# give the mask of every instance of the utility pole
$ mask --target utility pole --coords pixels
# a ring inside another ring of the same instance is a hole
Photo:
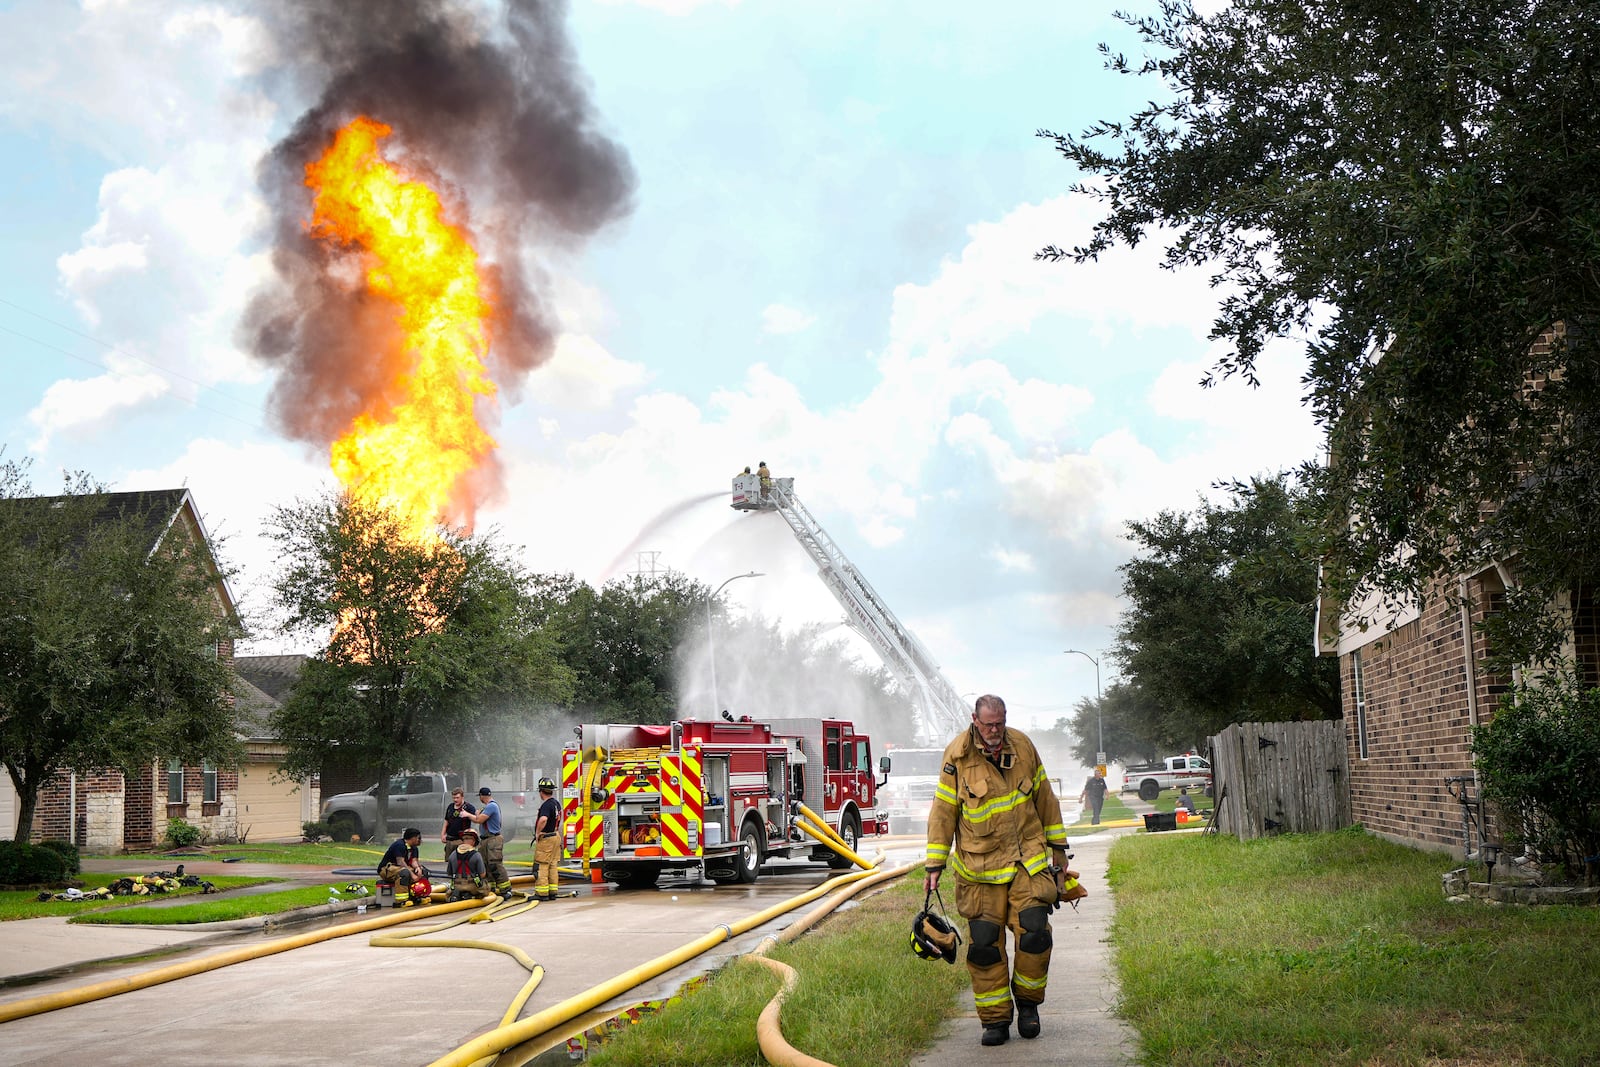
[[[711,718],[715,719],[721,711],[717,688],[714,639],[714,627],[711,606],[716,598],[727,585],[736,580],[763,576],[762,572],[751,572],[733,576],[721,583],[706,601],[707,636],[708,642],[708,658],[710,665],[710,675],[713,704]]]

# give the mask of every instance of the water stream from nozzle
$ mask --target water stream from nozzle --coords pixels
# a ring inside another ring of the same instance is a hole
[[[727,496],[726,491],[717,491],[689,497],[665,508],[646,523],[629,543],[624,547],[603,572],[599,584],[603,585],[613,577],[619,568],[635,553],[648,537],[655,535],[673,521],[700,505]]]

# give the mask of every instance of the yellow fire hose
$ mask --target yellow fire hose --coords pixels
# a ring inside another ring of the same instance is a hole
[[[782,977],[782,986],[763,1009],[756,1025],[758,1045],[765,1059],[776,1067],[835,1067],[831,1063],[816,1058],[793,1047],[782,1035],[780,1016],[782,1005],[797,984],[798,974],[792,967],[769,957],[766,953],[775,945],[789,943],[861,890],[907,873],[922,866],[921,861],[901,867],[877,871],[870,876],[859,880],[829,898],[826,903],[804,916],[775,936],[766,938],[749,957]]]
[[[517,1022],[488,1031],[433,1062],[429,1067],[469,1067],[479,1060],[528,1041],[648,980],[688,961],[721,943],[736,937],[849,883],[868,877],[874,872],[860,871],[834,877],[814,889],[731,924],[721,924],[695,940],[621,974],[584,992]]]
[[[537,905],[539,901],[528,901],[506,907],[495,897],[491,902],[472,915],[459,915],[439,925],[398,933],[376,933],[368,940],[372,947],[449,947],[496,951],[509,955],[528,971],[530,976],[514,997],[500,1022],[501,1027],[515,1020],[544,977],[545,969],[519,948],[497,942],[462,938],[420,940],[465,923],[474,923],[484,920],[492,921],[523,913]]]
[[[581,871],[585,881],[591,877],[591,863],[587,847],[583,845],[584,837],[587,832],[591,810],[591,799],[594,780],[608,755],[608,751],[602,746],[596,746],[579,754],[579,762],[582,769],[579,787],[580,806],[576,840],[575,844],[584,848],[581,860]]]
[[[799,810],[801,817],[795,820],[795,824],[804,832],[863,869],[870,870],[882,861],[881,855],[872,861],[866,860],[848,846],[843,839],[809,808],[801,804]]]
[[[0,1005],[0,1023],[99,1000],[325,941],[412,921],[423,915],[434,915],[476,907],[478,902],[458,902],[415,909],[228,951],[127,976]]]

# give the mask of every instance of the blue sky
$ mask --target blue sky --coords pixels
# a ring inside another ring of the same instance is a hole
[[[1196,383],[1216,353],[1205,339],[1217,297],[1203,278],[1159,272],[1153,246],[1084,267],[1034,263],[1037,247],[1083,240],[1095,207],[1065,193],[1074,175],[1034,130],[1078,131],[1155,91],[1103,71],[1097,41],[1133,45],[1108,3],[740,0],[573,0],[568,26],[601,128],[626,149],[638,179],[630,213],[584,243],[536,249],[563,332],[554,358],[508,390],[495,429],[507,475],[505,497],[479,515],[524,549],[528,566],[601,582],[630,545],[710,585],[753,568],[766,576],[727,587],[732,604],[798,624],[842,617],[793,538],[772,516],[737,516],[720,499],[679,506],[726,488],[732,472],[763,459],[782,475],[962,691],[999,691],[1021,724],[1048,724],[1094,690],[1094,669],[1064,648],[1104,649],[1117,620],[1125,521],[1195,504],[1213,481],[1275,470],[1315,455],[1319,438],[1297,399],[1302,356],[1287,346],[1269,353],[1257,393],[1235,382],[1204,392]],[[0,7],[0,441],[8,458],[33,457],[35,485],[53,491],[61,469],[86,470],[120,490],[187,484],[242,571],[235,590],[255,609],[272,562],[256,533],[268,509],[330,484],[326,455],[274,433],[263,411],[272,376],[234,343],[240,310],[268,270],[254,166],[306,104],[257,76],[273,59],[249,3],[22,0]],[[265,627],[247,652],[285,648]],[[463,1],[493,24],[494,4]]]

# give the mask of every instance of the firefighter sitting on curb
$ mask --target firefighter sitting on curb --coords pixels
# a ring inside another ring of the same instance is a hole
[[[559,896],[559,861],[561,853],[561,829],[560,806],[554,799],[555,782],[546,776],[538,781],[538,786],[541,802],[536,819],[534,840],[535,856],[535,869],[534,896],[540,900],[553,900]]]
[[[461,839],[447,861],[447,872],[451,882],[448,900],[453,901],[479,898],[490,895],[485,887],[486,869],[485,862],[477,847],[479,834],[476,828],[469,825],[463,829]]]
[[[1005,701],[992,694],[977,698],[971,726],[944,749],[942,771],[928,818],[925,891],[934,892],[947,863],[956,871],[956,910],[969,924],[967,960],[985,1047],[1008,1041],[1015,998],[1018,1032],[1024,1038],[1038,1037],[1040,1026],[1038,1006],[1044,1000],[1052,943],[1049,915],[1060,899],[1061,887],[1068,843],[1060,807],[1035,746],[1025,734],[1006,727]],[[1008,926],[1015,940],[1015,968],[1008,969],[1006,936]]]
[[[426,876],[419,862],[419,848],[422,834],[419,828],[405,828],[401,838],[389,846],[378,866],[378,880],[393,883],[395,907],[406,907],[412,904],[411,885]]]

